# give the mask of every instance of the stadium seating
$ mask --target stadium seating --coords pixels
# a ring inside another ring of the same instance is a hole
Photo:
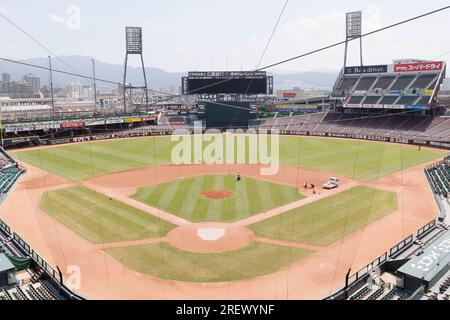
[[[436,79],[437,78],[435,74],[424,74],[426,75],[421,75],[417,77],[410,87],[410,88],[417,89],[428,88],[432,81]]]
[[[415,139],[439,141],[450,141],[450,117],[427,116],[409,115],[411,114],[396,115],[364,116],[357,114],[337,113],[329,112],[270,119],[264,119],[259,128],[268,130],[275,129],[301,134],[317,134],[321,135],[325,133],[332,134],[342,133],[364,135],[370,137],[381,137],[397,139],[400,142],[408,142],[408,139]]]
[[[368,76],[366,77],[362,77],[357,84],[355,88],[355,90],[368,90],[370,89],[377,78],[378,77],[372,76]]]
[[[344,91],[344,93],[349,90],[355,85],[359,78],[357,77],[346,77],[348,78],[344,78],[336,88],[336,90],[340,92]]]
[[[431,96],[423,96],[416,102],[416,104],[425,105],[423,104],[428,104],[430,102]]]
[[[4,194],[8,192],[22,173],[23,171],[24,170],[18,167],[11,167],[0,171],[0,194]]]
[[[376,300],[384,294],[385,288],[384,283],[381,287],[376,290],[370,295],[367,298],[367,300]]]
[[[376,83],[375,82],[374,88],[379,89],[387,89],[394,80],[395,78],[395,76],[381,76]]]
[[[448,276],[448,277],[444,279],[444,281],[440,284],[439,289],[440,293],[442,294],[446,292],[450,287],[450,276]]]
[[[449,196],[450,190],[450,166],[445,160],[427,168],[426,171],[430,180],[430,182],[435,193],[442,195],[446,198],[450,197]]]
[[[397,78],[397,79],[393,84],[390,89],[391,90],[398,90],[402,91],[407,89],[409,86],[409,85],[414,78],[416,76],[412,75],[405,75]]]
[[[403,96],[395,103],[397,104],[406,105],[413,104],[417,99],[418,101],[418,96],[405,96],[407,95]]]
[[[366,104],[377,104],[381,97],[382,96],[368,96],[364,99],[363,103]]]
[[[39,283],[18,285],[8,288],[0,289],[0,300],[60,300],[59,296],[43,282],[37,282]]]
[[[364,98],[364,96],[351,96],[349,100],[348,101],[349,104],[360,104]]]
[[[398,289],[394,288],[392,289],[386,294],[380,299],[382,300],[394,300],[392,299],[396,296],[397,290]]]
[[[350,297],[350,300],[362,300],[371,293],[371,287],[367,285],[366,285],[363,287]]]
[[[383,97],[379,102],[379,104],[384,104],[389,105],[394,104],[394,103],[398,98],[398,96],[391,96],[387,95]]]

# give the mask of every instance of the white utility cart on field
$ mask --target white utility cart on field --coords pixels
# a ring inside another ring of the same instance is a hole
[[[338,187],[339,183],[339,179],[335,177],[330,177],[328,181],[324,185],[323,183],[323,188],[326,189],[332,189]]]

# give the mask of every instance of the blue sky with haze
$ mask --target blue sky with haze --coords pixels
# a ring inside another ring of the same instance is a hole
[[[124,25],[142,26],[144,31],[144,57],[146,65],[172,71],[182,71],[202,69],[227,70],[254,69],[257,64],[285,0],[215,0],[115,1],[55,0],[25,1],[0,0],[0,12],[12,20],[58,55],[87,55],[106,62],[122,64],[124,57]],[[363,10],[363,31],[368,31],[449,4],[448,1],[432,0],[370,1],[290,0],[270,46],[261,65],[265,65],[344,39],[345,11]],[[364,39],[364,64],[388,63],[395,58],[416,58],[433,59],[450,50],[450,9],[430,17]],[[0,17],[1,38],[0,43],[0,56],[18,59],[46,56],[46,52]],[[278,67],[274,70],[308,71],[313,70],[339,70],[343,61],[343,46]],[[358,51],[353,45],[349,63],[357,63]],[[79,10],[79,20],[73,18],[73,13]],[[132,59],[131,64],[137,65],[138,59]],[[440,59],[449,59],[448,54]],[[73,19],[67,23],[69,15]]]

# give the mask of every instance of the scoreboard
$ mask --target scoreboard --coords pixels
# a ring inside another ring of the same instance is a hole
[[[267,76],[265,71],[219,71],[215,72],[209,71],[204,72],[189,72],[187,77],[182,77],[182,90],[183,94],[247,94],[251,95],[260,94],[273,94],[273,79],[271,76]]]

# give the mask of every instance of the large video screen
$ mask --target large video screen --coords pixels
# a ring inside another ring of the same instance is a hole
[[[256,118],[256,113],[249,112],[251,111],[249,102],[237,102],[228,101],[224,102],[205,102],[205,111],[206,124],[207,128],[225,128],[244,127],[248,127],[249,120]]]
[[[195,79],[187,78],[187,94],[221,94],[219,93],[229,94],[235,93],[236,94],[265,94],[267,90],[267,78],[249,79],[242,78],[238,79],[214,78],[216,79]]]

